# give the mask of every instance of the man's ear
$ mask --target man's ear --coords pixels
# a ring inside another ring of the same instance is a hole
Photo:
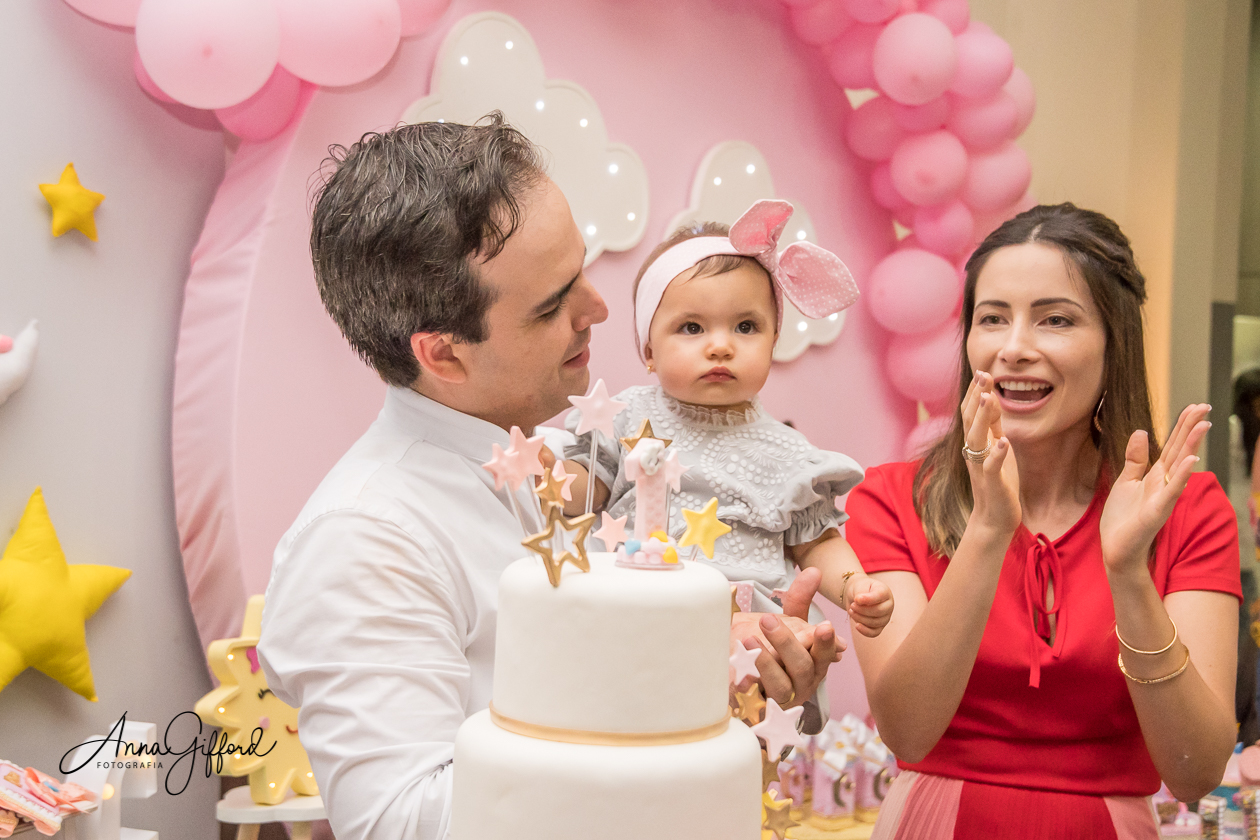
[[[461,384],[467,380],[467,371],[455,348],[455,343],[449,334],[429,333],[414,333],[410,339],[411,349],[423,372],[432,376],[441,381],[452,384]]]

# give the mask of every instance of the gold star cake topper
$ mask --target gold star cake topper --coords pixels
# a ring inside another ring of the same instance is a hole
[[[596,520],[596,515],[592,513],[569,519],[564,516],[562,504],[549,504],[547,528],[523,540],[522,545],[542,558],[552,587],[559,586],[562,567],[567,561],[585,573],[591,571],[585,544],[585,540]],[[557,549],[553,543],[558,529],[575,534],[572,538],[574,553],[563,547]]]
[[[40,184],[39,189],[52,209],[52,235],[57,238],[72,229],[77,229],[94,242],[98,239],[93,213],[104,199],[104,195],[87,189],[80,183],[73,163],[67,163],[57,184]]]
[[[626,452],[631,452],[640,440],[645,439],[653,439],[660,440],[664,448],[667,447],[672,443],[672,439],[659,438],[655,436],[649,419],[643,419],[636,434],[632,436],[621,437],[620,440]]]
[[[0,690],[30,666],[91,701],[97,701],[86,642],[84,622],[130,577],[130,570],[105,565],[67,564],[40,489],[32,493],[17,528],[0,557]]]
[[[270,690],[258,660],[256,648],[259,640],[264,596],[256,595],[248,601],[240,637],[213,641],[208,649],[207,658],[220,686],[201,698],[193,708],[203,723],[222,728],[226,751],[222,774],[234,776],[248,775],[251,799],[259,805],[275,805],[283,801],[290,786],[298,795],[316,795],[318,791],[307,755],[298,738],[298,710],[284,703]]]
[[[732,530],[731,527],[721,522],[717,517],[718,500],[714,496],[699,513],[688,509],[681,510],[688,526],[679,543],[680,548],[690,545],[698,545],[708,558],[713,559],[716,539]]]
[[[763,697],[760,684],[754,681],[745,692],[735,692],[734,697],[736,705],[736,717],[751,726],[760,722],[762,714],[766,707],[766,703]]]
[[[763,840],[768,840],[772,837],[778,840],[785,840],[788,829],[798,826],[799,822],[793,819],[790,813],[791,799],[778,799],[774,791],[768,791],[763,794],[762,800],[763,810],[762,836]]]

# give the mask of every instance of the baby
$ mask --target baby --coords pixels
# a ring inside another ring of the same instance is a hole
[[[800,433],[767,415],[757,397],[769,374],[786,294],[805,314],[819,318],[849,306],[858,295],[850,274],[837,257],[810,243],[796,243],[778,257],[777,241],[793,209],[787,201],[760,201],[730,228],[713,222],[681,229],[654,250],[640,271],[634,287],[636,339],[648,372],[656,375],[660,385],[631,387],[616,398],[629,404],[616,418],[617,438],[635,435],[644,419],[650,420],[653,436],[669,440],[686,472],[669,511],[670,535],[679,539],[686,527],[680,509],[701,510],[712,496],[719,498],[718,517],[734,530],[718,540],[712,564],[733,581],[752,581],[763,596],[788,586],[790,565],[821,570],[821,594],[847,611],[858,633],[877,636],[892,616],[893,599],[887,586],[866,576],[851,548],[837,530],[846,518],[834,502],[862,479],[862,469],[847,456],[814,448]],[[626,474],[622,444],[601,437],[594,467],[594,509],[634,520],[635,492]],[[591,440],[587,437],[566,449],[566,470],[579,475],[567,513],[583,510]]]

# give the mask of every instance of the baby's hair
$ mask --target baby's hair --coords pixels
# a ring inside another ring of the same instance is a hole
[[[664,252],[678,244],[691,239],[705,236],[720,237],[729,235],[729,226],[719,222],[705,222],[695,221],[678,228],[649,254],[642,265],[634,281],[632,288],[632,324],[637,321],[637,293],[641,280],[648,269]],[[754,258],[730,254],[720,254],[705,258],[696,264],[692,279],[722,274],[734,270],[747,262],[760,266]],[[636,350],[642,360],[643,351],[636,331],[635,338]]]

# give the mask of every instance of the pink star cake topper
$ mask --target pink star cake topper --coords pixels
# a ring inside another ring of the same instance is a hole
[[[738,687],[745,679],[750,677],[756,679],[760,676],[759,671],[755,663],[758,656],[761,652],[760,648],[748,649],[739,644],[730,658],[731,683]]]
[[[781,754],[785,746],[801,746],[805,744],[805,740],[797,730],[797,724],[803,712],[803,706],[798,706],[786,711],[781,708],[776,700],[767,697],[764,721],[750,727],[753,732],[765,742],[767,753],[772,759]]]
[[[681,465],[678,458],[677,452],[671,449],[664,457],[664,475],[666,481],[674,492],[680,492],[680,478],[688,471],[689,467]]]
[[[579,410],[579,420],[575,432],[580,437],[595,428],[610,438],[616,438],[613,422],[617,414],[626,408],[628,404],[611,398],[603,379],[597,380],[589,393],[585,397],[569,396],[569,401]]]
[[[481,466],[494,476],[496,490],[500,489],[506,484],[511,491],[515,491],[528,475],[542,475],[544,471],[539,455],[545,439],[540,435],[527,439],[517,426],[513,426],[510,431],[510,445],[505,451],[497,443],[492,445],[492,459]]]
[[[618,543],[624,543],[627,539],[625,528],[628,518],[628,514],[614,519],[606,510],[601,513],[602,520],[600,528],[594,532],[594,536],[602,540],[610,552]]]
[[[562,483],[560,488],[561,498],[566,501],[572,501],[572,495],[571,486],[576,478],[576,474],[569,474],[565,469],[562,461],[557,460],[553,466],[552,471],[552,475],[554,479]]]

